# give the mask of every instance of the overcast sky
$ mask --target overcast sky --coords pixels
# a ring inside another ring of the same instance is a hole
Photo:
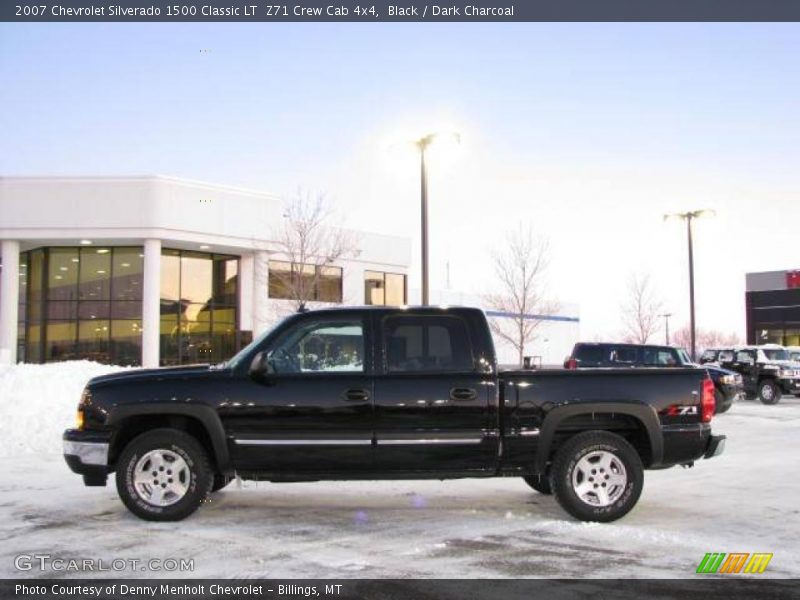
[[[492,289],[491,251],[502,247],[505,231],[525,221],[550,239],[550,290],[559,300],[580,306],[582,338],[615,337],[621,329],[620,312],[628,279],[633,272],[648,272],[677,328],[688,320],[686,236],[681,224],[661,222],[664,212],[711,207],[718,216],[696,224],[697,326],[744,334],[744,273],[749,271],[800,268],[800,118],[800,24],[438,24],[280,24],[144,25],[0,24],[0,174],[89,175],[165,174],[286,194],[299,187],[327,192],[346,214],[349,226],[418,238],[419,200],[418,163],[395,143],[434,129],[455,128],[462,134],[463,145],[431,166],[431,237],[432,287],[443,288],[449,261],[451,288],[470,293]],[[418,287],[419,248],[416,243],[410,286]]]

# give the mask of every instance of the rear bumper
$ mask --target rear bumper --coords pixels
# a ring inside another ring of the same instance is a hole
[[[65,461],[72,471],[83,476],[85,485],[105,485],[106,477],[109,471],[108,458],[110,443],[110,433],[69,429],[63,433],[63,452]]]
[[[705,453],[702,458],[706,459],[712,458],[722,454],[724,450],[726,439],[726,435],[712,435],[709,439],[708,445]]]

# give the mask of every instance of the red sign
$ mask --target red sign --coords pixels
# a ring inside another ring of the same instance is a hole
[[[800,270],[796,270],[794,271],[788,271],[786,274],[786,285],[788,289],[800,288]]]

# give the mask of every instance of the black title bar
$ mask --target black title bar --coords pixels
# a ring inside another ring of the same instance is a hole
[[[17,22],[360,22],[364,23],[385,22],[594,22],[775,22],[800,20],[800,0],[487,0],[430,2],[426,0],[413,0],[393,2],[370,0],[303,0],[281,4],[276,0],[23,0],[0,0],[0,21]]]
[[[740,600],[758,598],[773,600],[796,599],[797,579],[782,580],[732,576],[727,578],[713,578],[649,580],[590,579],[586,580],[518,579],[455,579],[445,580],[427,579],[299,580],[243,579],[57,579],[0,580],[0,599],[50,600],[222,600],[226,599],[249,600],[528,600],[545,597],[549,600],[572,600],[576,598],[635,600],[646,598],[657,600]]]

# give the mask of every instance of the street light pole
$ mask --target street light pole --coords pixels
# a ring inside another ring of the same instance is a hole
[[[694,217],[694,213],[687,213],[686,219],[687,229],[688,248],[689,270],[690,313],[690,328],[691,358],[693,362],[696,360],[696,335],[695,312],[694,277],[693,250],[692,227],[692,220]]]
[[[428,134],[414,142],[420,152],[421,231],[421,260],[422,266],[421,304],[424,306],[429,304],[429,262],[428,209],[428,181],[426,157],[428,147],[436,140],[446,135],[452,138],[456,143],[460,143],[460,134],[453,132],[446,134],[438,132]]]
[[[689,262],[689,281],[690,303],[690,323],[691,357],[692,361],[696,361],[696,335],[695,312],[694,277],[693,245],[692,224],[693,220],[702,216],[715,214],[713,210],[705,209],[664,215],[664,219],[677,218],[686,221],[687,227],[688,254]]]
[[[426,163],[426,150],[432,139],[431,134],[419,140],[418,144],[420,149],[421,191],[421,238],[422,272],[421,303],[424,307],[429,304],[429,259],[428,236],[428,187]]]
[[[672,313],[667,313],[659,315],[665,319],[666,342],[666,344],[668,347],[670,343],[669,328],[669,319],[672,315]]]

